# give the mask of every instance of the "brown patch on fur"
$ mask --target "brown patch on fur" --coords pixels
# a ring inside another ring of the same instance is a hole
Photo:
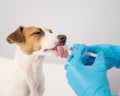
[[[14,43],[18,44],[23,52],[27,54],[31,54],[35,51],[37,51],[41,49],[40,47],[40,43],[39,45],[41,39],[44,35],[44,33],[42,29],[40,31],[40,28],[34,27],[33,26],[29,27],[21,27],[21,25],[18,29],[7,37],[7,41],[10,43]],[[35,35],[36,32],[40,32],[36,34]],[[43,34],[38,34],[41,33]]]
[[[15,43],[19,42],[20,43],[25,42],[25,38],[23,32],[24,27],[22,26],[20,26],[16,31],[12,33],[7,37],[7,41],[10,43]]]

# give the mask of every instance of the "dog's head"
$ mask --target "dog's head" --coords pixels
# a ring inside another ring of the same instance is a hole
[[[62,47],[59,46],[64,46],[66,42],[66,36],[61,34],[57,35],[53,34],[53,33],[50,29],[40,28],[32,26],[28,27],[20,26],[16,31],[10,34],[7,38],[7,40],[10,44],[15,43],[20,46],[21,49],[23,53],[30,55],[30,54],[34,54],[45,55],[50,54],[54,55],[59,54],[58,49],[59,51]]]

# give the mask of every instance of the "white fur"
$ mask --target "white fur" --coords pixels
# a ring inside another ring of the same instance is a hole
[[[14,62],[11,64],[2,64],[2,66],[0,68],[0,96],[42,96],[42,95],[44,91],[44,78],[42,68],[42,64],[43,56],[33,55],[26,55],[21,52],[20,48],[18,48],[16,54]]]
[[[34,52],[30,55],[25,55],[18,46],[16,53],[15,58],[12,63],[7,63],[7,62],[4,64],[0,64],[0,96],[42,96],[44,92],[44,77],[42,67],[42,62],[44,57],[42,56],[49,53],[55,54],[57,53],[50,51],[52,52],[44,52],[44,49],[54,48],[57,44],[58,43],[57,36],[55,35],[50,34],[52,33],[47,32],[44,30],[45,31],[45,35],[41,41],[39,43],[42,48],[41,50]]]
[[[55,51],[50,50],[45,52],[44,53],[44,49],[51,49],[57,46],[55,45],[58,45],[59,41],[57,37],[59,35],[53,34],[52,33],[45,31],[47,30],[41,29],[44,30],[45,34],[44,38],[42,38],[41,42],[40,40],[41,50],[38,52],[33,52],[36,54],[48,55],[52,55],[57,56],[57,52]]]

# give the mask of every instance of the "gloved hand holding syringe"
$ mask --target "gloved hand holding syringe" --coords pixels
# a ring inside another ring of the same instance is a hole
[[[68,57],[67,60],[69,64],[66,64],[65,67],[66,73],[66,77],[68,81],[69,86],[70,85],[77,95],[78,96],[116,96],[118,95],[113,95],[111,92],[109,84],[106,73],[107,73],[107,70],[115,66],[115,67],[120,68],[120,50],[120,46],[116,46],[108,44],[104,45],[99,45],[87,46],[83,44],[74,44],[74,46],[70,48],[68,48],[72,51]],[[118,56],[119,58],[117,58]]]

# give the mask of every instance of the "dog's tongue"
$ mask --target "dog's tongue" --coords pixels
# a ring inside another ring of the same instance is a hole
[[[57,46],[57,52],[59,56],[63,58],[67,58],[68,55],[68,51],[61,46]]]

